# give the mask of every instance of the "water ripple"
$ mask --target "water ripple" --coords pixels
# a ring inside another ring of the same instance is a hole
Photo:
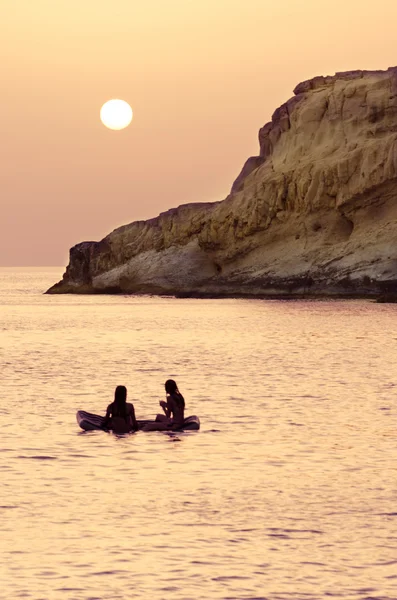
[[[0,279],[2,392],[0,407],[2,422],[1,535],[2,593],[5,600],[17,598],[99,600],[133,598],[188,600],[319,600],[326,597],[347,600],[395,600],[397,533],[395,502],[395,444],[397,437],[393,396],[397,379],[395,352],[395,309],[364,302],[195,301],[164,298],[96,297],[49,297],[38,293],[53,281],[53,273],[31,279]],[[165,379],[173,375],[185,396],[189,414],[199,414],[203,428],[196,434],[115,436],[98,432],[80,433],[74,416],[77,406],[103,415],[117,384],[125,384],[140,418],[153,417],[163,396]]]

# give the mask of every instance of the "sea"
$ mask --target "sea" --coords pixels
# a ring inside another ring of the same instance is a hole
[[[168,297],[45,295],[45,289],[61,278],[63,268],[0,268],[0,344],[1,386],[0,413],[0,599],[67,600],[165,599],[180,600],[396,600],[397,591],[397,305],[354,300],[292,301],[243,299],[176,299]],[[147,432],[118,436],[100,431],[82,432],[74,417],[79,409],[103,415],[117,385],[125,385],[138,418],[154,418],[165,395],[164,381],[173,377],[186,400],[186,414],[200,416],[200,432],[173,433]]]

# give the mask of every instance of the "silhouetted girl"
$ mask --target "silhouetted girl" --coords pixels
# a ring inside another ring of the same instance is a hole
[[[166,401],[160,401],[159,403],[165,413],[156,415],[156,422],[146,425],[143,430],[148,431],[178,430],[183,428],[185,404],[184,398],[178,389],[176,382],[173,380],[167,380],[165,383]]]
[[[115,390],[114,402],[111,403],[107,408],[105,419],[105,427],[111,429],[116,433],[127,433],[131,431],[136,431],[138,427],[135,416],[134,405],[126,402],[127,396],[127,390],[125,386],[117,386]]]

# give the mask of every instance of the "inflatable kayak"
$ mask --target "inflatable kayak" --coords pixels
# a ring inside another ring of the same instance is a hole
[[[76,416],[77,422],[81,429],[88,431],[96,430],[109,431],[104,425],[105,419],[103,417],[83,411],[77,411]],[[184,419],[183,431],[196,431],[200,429],[200,419],[196,416],[190,416]],[[155,420],[137,420],[138,425],[138,429],[142,429],[147,424],[155,423]]]

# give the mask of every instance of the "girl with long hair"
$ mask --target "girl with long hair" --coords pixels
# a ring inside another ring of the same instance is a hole
[[[132,403],[127,403],[127,390],[125,386],[116,386],[114,400],[107,408],[105,419],[105,426],[117,433],[127,433],[138,429],[137,421],[136,420],[134,407]]]
[[[180,392],[175,381],[170,379],[165,382],[166,400],[159,403],[163,410],[164,414],[158,414],[154,423],[147,424],[144,428],[145,431],[156,431],[175,430],[182,429],[184,424],[184,419],[185,401],[183,396]]]

